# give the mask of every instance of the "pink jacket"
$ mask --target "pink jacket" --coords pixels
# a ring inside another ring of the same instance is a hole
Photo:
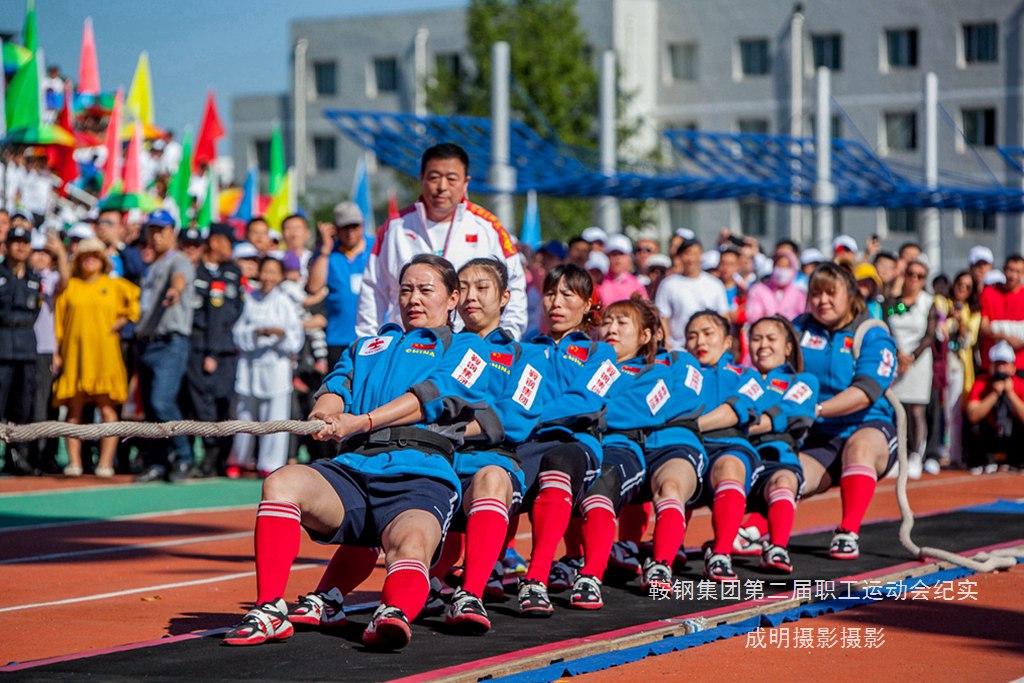
[[[794,283],[782,288],[778,288],[769,284],[757,282],[749,290],[746,305],[747,321],[752,324],[763,317],[779,314],[791,321],[806,310],[806,292]]]

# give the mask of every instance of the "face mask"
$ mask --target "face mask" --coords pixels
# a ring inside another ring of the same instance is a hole
[[[773,284],[779,287],[784,287],[789,285],[794,280],[796,272],[794,268],[777,268],[772,271],[771,280]]]

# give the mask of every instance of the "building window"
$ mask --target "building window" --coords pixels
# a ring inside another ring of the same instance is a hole
[[[769,131],[769,123],[768,119],[758,118],[747,118],[738,120],[738,128],[740,133],[767,134]]]
[[[885,133],[884,144],[888,151],[911,151],[917,149],[917,125],[916,112],[884,113]]]
[[[996,232],[996,214],[993,212],[971,211],[963,211],[963,226],[966,231],[989,232]]]
[[[812,36],[812,45],[814,68],[825,67],[833,71],[840,71],[842,67],[841,55],[842,41],[842,36],[838,34],[828,34],[826,35],[818,35]]]
[[[771,66],[769,50],[769,41],[765,39],[744,39],[739,42],[741,72],[743,76],[760,76],[769,74]]]
[[[255,151],[255,155],[258,167],[263,170],[269,170],[270,166],[271,150],[271,141],[268,139],[258,139],[254,141]]]
[[[668,53],[671,82],[690,81],[697,80],[698,59],[697,44],[693,43],[673,43],[668,46]]]
[[[886,30],[886,43],[887,63],[889,68],[913,68],[918,66],[918,31],[913,29]]]
[[[962,29],[963,62],[967,64],[992,63],[997,62],[998,50],[998,31],[996,23],[983,23],[979,24],[963,24]]]
[[[461,58],[460,54],[456,52],[449,53],[438,53],[435,58],[435,63],[437,74],[445,74],[453,77],[457,80],[461,80],[463,73]]]
[[[398,62],[396,57],[380,57],[374,59],[374,75],[377,94],[398,92]]]
[[[962,109],[962,116],[963,134],[967,143],[974,146],[993,147],[996,143],[996,117],[994,108],[983,108],[979,109]]]
[[[917,215],[916,210],[905,208],[891,208],[886,210],[886,224],[888,232],[891,234],[897,233],[902,234],[913,234],[917,232]]]
[[[336,70],[336,62],[332,61],[318,61],[313,63],[315,91],[318,97],[329,96],[333,96],[337,94]]]
[[[767,234],[767,206],[762,200],[742,200],[739,205],[740,211],[740,227],[742,234],[753,236],[763,236]]]
[[[331,171],[337,169],[336,138],[332,137],[314,137],[313,142],[315,165],[317,171]]]

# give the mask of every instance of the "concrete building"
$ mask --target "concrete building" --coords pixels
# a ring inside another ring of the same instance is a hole
[[[1001,159],[997,147],[1024,147],[1021,32],[1024,4],[1019,0],[960,1],[956,0],[809,0],[797,9],[791,0],[579,0],[578,12],[595,64],[604,50],[615,50],[621,67],[621,86],[633,94],[630,116],[641,121],[641,133],[626,154],[646,152],[662,142],[661,131],[673,129],[813,135],[815,66],[828,66],[832,70],[833,134],[863,142],[880,157],[919,166],[923,164],[924,113],[922,107],[925,73],[936,73],[939,87],[939,169],[1020,188],[1023,179]],[[341,135],[321,112],[336,107],[393,111],[424,111],[423,84],[440,62],[459,70],[469,70],[464,9],[294,21],[290,28],[292,45],[305,40],[305,151],[309,195],[327,198],[348,192],[359,149]],[[690,226],[709,239],[726,225],[772,241],[783,234],[810,241],[812,209],[751,201],[670,202],[662,213],[665,227]],[[294,158],[295,77],[289,93],[235,99],[232,108],[232,145],[237,175],[259,158],[265,168],[273,119],[286,127],[288,156]],[[1020,215],[946,210],[940,216],[944,267],[957,268],[970,244],[987,244],[999,254],[1021,250]],[[851,234],[861,243],[876,233],[891,247],[917,236],[922,211],[849,208],[835,211],[835,232]]]

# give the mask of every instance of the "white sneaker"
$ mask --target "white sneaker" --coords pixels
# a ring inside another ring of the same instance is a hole
[[[985,466],[984,471],[987,474],[992,474],[998,472],[998,465],[994,463],[991,463]]]
[[[972,476],[978,476],[982,474],[985,468],[978,466],[975,467],[971,467],[969,471]]]
[[[912,480],[917,480],[921,478],[923,469],[922,457],[918,454],[913,454],[908,457],[908,478]]]
[[[941,471],[941,467],[939,461],[934,459],[927,459],[924,463],[923,468],[925,472],[931,475],[938,475]]]

